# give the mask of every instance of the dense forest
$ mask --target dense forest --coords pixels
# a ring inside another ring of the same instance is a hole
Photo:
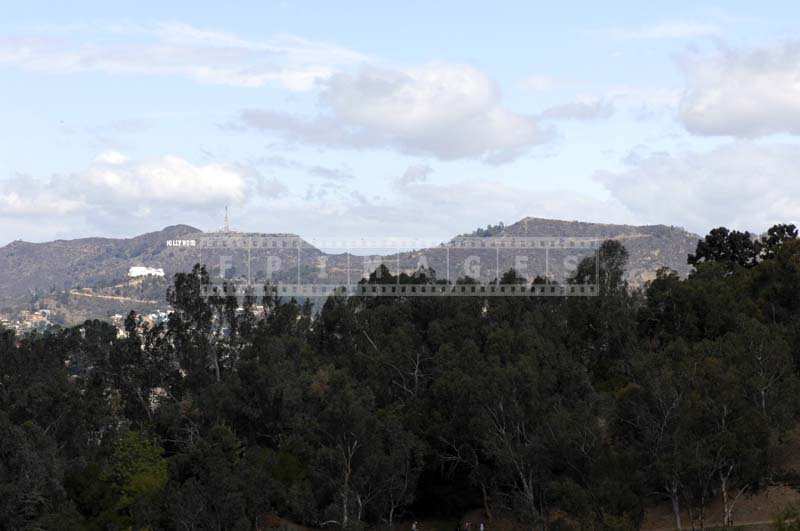
[[[761,238],[720,228],[707,235],[688,259],[694,270],[685,280],[665,269],[642,290],[631,289],[624,280],[626,252],[620,242],[605,241],[597,258],[584,259],[571,282],[586,282],[599,266],[599,297],[327,298],[316,308],[308,301],[201,298],[201,286],[210,281],[203,267],[176,276],[167,296],[174,311],[165,325],[142,327],[133,313],[126,320],[126,335],[101,320],[20,337],[0,330],[0,529],[266,529],[282,518],[312,527],[355,529],[391,525],[417,518],[458,516],[479,506],[489,518],[518,522],[528,529],[637,529],[648,505],[668,503],[675,509],[675,527],[703,526],[708,503],[722,498],[728,525],[733,523],[737,500],[768,485],[781,474],[771,458],[800,416],[800,241],[793,225],[778,225]],[[433,270],[395,280],[386,270],[369,282],[437,282]],[[526,282],[509,270],[502,283]]]

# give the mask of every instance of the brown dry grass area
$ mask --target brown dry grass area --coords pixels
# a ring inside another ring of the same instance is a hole
[[[788,435],[786,442],[779,447],[774,457],[774,466],[782,470],[789,471],[800,474],[800,424]]]
[[[734,525],[764,524],[772,521],[774,517],[788,506],[794,504],[800,504],[800,493],[788,486],[776,485],[767,488],[755,494],[741,497],[734,507]],[[800,425],[789,434],[785,443],[780,446],[773,457],[773,466],[775,470],[790,472],[800,474]],[[674,529],[674,519],[669,502],[647,509],[643,527],[646,530]],[[722,522],[723,508],[721,498],[711,503],[706,512],[706,526],[713,526]],[[682,520],[685,527],[689,526],[690,522],[687,514],[682,514]]]
[[[758,522],[769,522],[788,505],[794,503],[800,503],[800,493],[791,488],[784,486],[771,486],[752,496],[743,496],[736,504],[734,510],[734,524],[739,525]],[[647,510],[642,529],[649,530],[674,529],[674,517],[669,504],[665,503]],[[722,523],[723,508],[721,500],[716,500],[706,509],[706,527],[713,527]],[[682,519],[685,528],[690,526],[690,517],[684,512]]]

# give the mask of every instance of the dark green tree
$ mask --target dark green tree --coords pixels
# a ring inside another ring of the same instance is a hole
[[[720,262],[731,266],[752,267],[756,265],[761,245],[749,232],[731,231],[724,227],[720,227],[711,230],[697,245],[696,251],[688,256],[688,264],[696,266],[704,262]]]

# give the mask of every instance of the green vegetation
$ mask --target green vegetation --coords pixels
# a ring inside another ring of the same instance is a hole
[[[252,315],[253,300],[201,299],[200,288],[209,278],[202,267],[176,277],[167,297],[175,311],[167,323],[142,331],[132,315],[126,322],[127,338],[100,320],[19,338],[0,330],[0,529],[255,529],[281,517],[311,526],[356,529],[425,517],[454,521],[467,510],[482,506],[486,514],[540,528],[637,529],[649,504],[669,502],[676,511],[676,527],[703,526],[710,501],[723,499],[727,525],[734,525],[737,500],[768,485],[773,473],[770,456],[800,415],[800,244],[793,226],[777,226],[761,242],[718,228],[701,242],[691,260],[696,269],[685,281],[666,269],[642,291],[629,289],[622,276],[628,253],[617,241],[603,243],[599,267],[589,257],[577,268],[575,283],[599,270],[599,298],[328,298],[316,313],[308,302],[265,299],[266,317]],[[370,282],[407,282],[384,271]],[[787,513],[782,520],[787,529],[795,516]],[[431,272],[413,282],[435,281]],[[503,282],[518,281],[512,270]]]

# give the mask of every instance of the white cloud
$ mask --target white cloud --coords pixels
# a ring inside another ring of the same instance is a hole
[[[595,120],[610,118],[614,112],[614,105],[611,101],[603,99],[587,99],[554,106],[544,110],[539,116],[542,120]]]
[[[615,86],[608,90],[605,97],[609,100],[631,107],[635,107],[653,109],[669,109],[672,113],[678,106],[682,96],[682,92],[679,88],[628,86]]]
[[[641,222],[677,224],[702,234],[712,227],[723,225],[736,229],[763,230],[775,223],[800,220],[800,150],[797,145],[788,144],[766,145],[750,142],[734,142],[707,152],[686,152],[675,155],[660,153],[628,157],[626,170],[616,172],[598,172],[595,177],[622,204]]]
[[[89,169],[76,177],[80,187],[78,191],[83,190],[98,197],[123,201],[145,200],[149,202],[166,202],[191,206],[199,206],[229,202],[240,203],[245,199],[248,186],[245,174],[234,167],[217,164],[195,165],[179,157],[168,155],[155,160],[131,164],[116,161],[109,163],[105,161],[93,164]]]
[[[227,204],[242,205],[255,197],[266,198],[280,197],[288,192],[286,186],[274,179],[264,179],[251,169],[232,165],[214,164],[196,165],[182,158],[170,155],[145,161],[132,161],[121,153],[107,152],[97,157],[85,170],[71,174],[55,176],[46,181],[25,176],[0,181],[0,216],[9,217],[46,215],[50,217],[80,217],[98,225],[108,219],[124,220],[128,217],[147,217],[155,213],[179,213],[187,211],[215,212]]]
[[[484,73],[470,66],[439,63],[433,63],[421,67],[405,69],[363,68],[357,74],[337,73],[326,82],[320,100],[327,113],[313,118],[304,118],[276,111],[248,110],[242,113],[241,122],[244,126],[274,132],[289,140],[330,147],[373,148],[392,148],[408,154],[433,156],[446,160],[476,158],[492,163],[502,163],[515,159],[549,138],[532,117],[516,113],[502,106],[500,90]]]
[[[21,195],[18,191],[7,189],[0,191],[0,216],[26,217],[31,216],[39,217],[44,216],[49,217],[66,215],[81,211],[85,206],[81,201],[59,197],[51,192],[40,188],[32,195],[30,189]]]
[[[555,89],[565,84],[565,83],[551,76],[543,75],[532,75],[523,79],[519,84],[521,88],[536,92],[543,92]]]
[[[348,169],[331,168],[318,165],[313,165],[308,168],[308,173],[314,176],[333,181],[345,181],[354,179],[355,177]]]
[[[127,163],[129,159],[124,155],[118,152],[119,151],[110,150],[100,154],[95,159],[95,163],[101,163],[113,165],[121,165]]]
[[[720,50],[712,54],[698,55],[685,58],[683,63],[688,85],[680,106],[680,119],[690,132],[703,135],[729,135],[739,137],[753,137],[777,133],[800,134],[800,40],[771,47],[751,50]]]
[[[394,184],[399,187],[401,187],[424,183],[428,181],[428,177],[433,173],[433,168],[426,164],[415,164],[408,167],[402,175],[394,180]]]
[[[311,176],[320,178],[331,181],[348,181],[356,178],[352,171],[348,166],[344,165],[338,168],[334,168],[315,164],[308,164],[281,156],[273,156],[259,157],[253,161],[256,164],[271,167],[301,171]]]
[[[65,73],[98,71],[113,74],[164,75],[180,76],[204,83],[251,87],[275,83],[289,90],[300,91],[312,89],[318,81],[329,77],[339,69],[364,62],[367,56],[334,44],[312,41],[289,35],[277,35],[262,41],[248,40],[229,33],[201,29],[185,24],[170,23],[138,26],[127,25],[108,27],[104,30],[92,27],[77,27],[66,36],[56,37],[49,33],[0,39],[0,64],[7,64],[34,71]]]

